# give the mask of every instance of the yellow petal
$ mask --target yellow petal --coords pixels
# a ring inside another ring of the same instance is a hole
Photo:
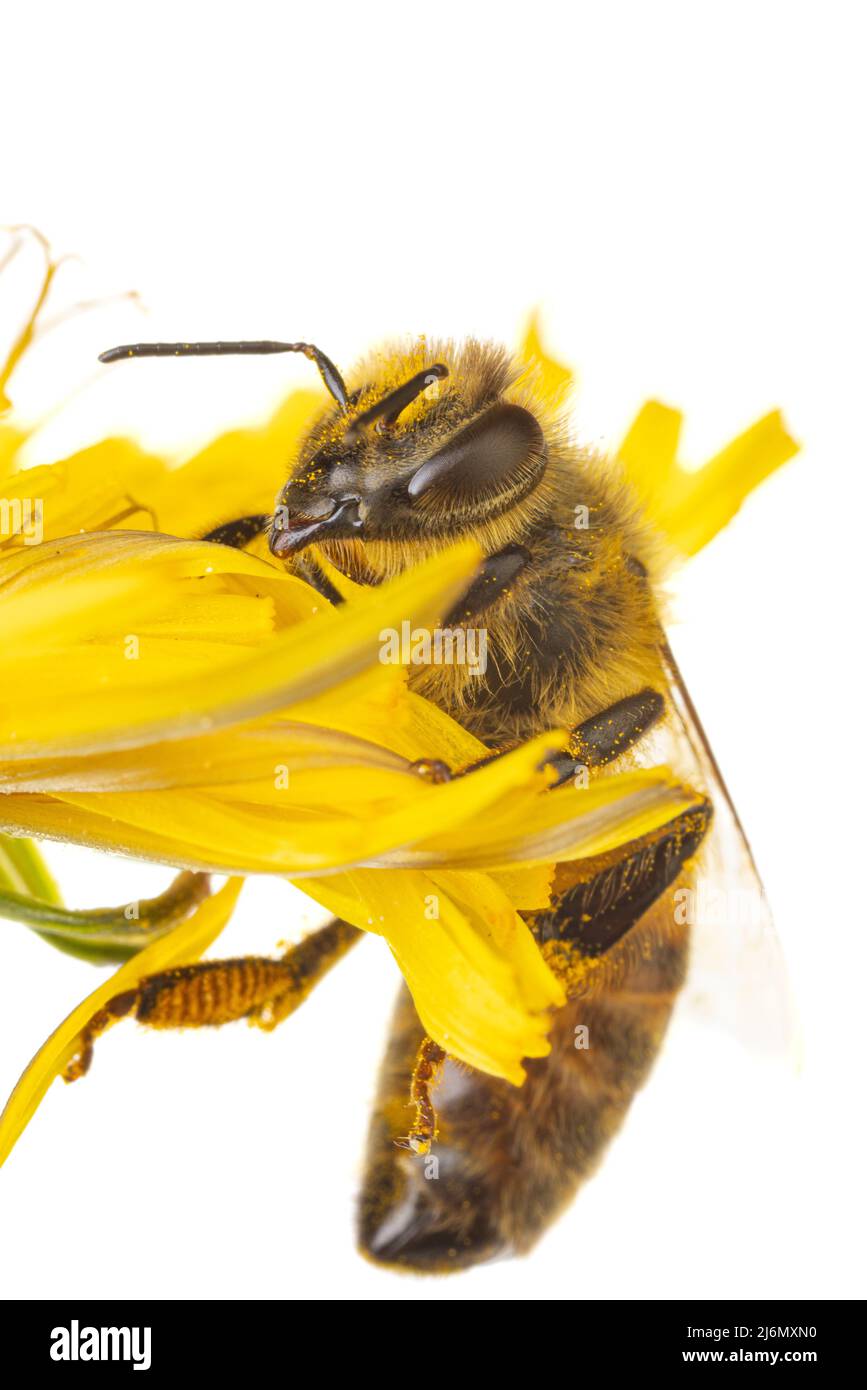
[[[542,864],[529,867],[493,871],[489,876],[505,894],[514,907],[520,911],[536,911],[549,907],[555,867],[553,864]]]
[[[536,309],[529,318],[519,350],[519,359],[528,364],[532,377],[534,390],[550,405],[556,408],[561,405],[567,393],[574,383],[574,371],[549,354],[543,344],[541,329],[541,315]]]
[[[681,421],[680,413],[655,402],[646,403],[621,445],[620,457],[649,518],[680,555],[691,556],[706,545],[734,516],[747,496],[772,472],[797,453],[799,446],[787,432],[779,411],[771,412],[745,431],[697,471],[687,471],[675,462]]]
[[[94,1015],[118,994],[135,986],[145,975],[197,960],[222,931],[232,912],[242,885],[241,880],[230,880],[212,897],[205,900],[187,921],[133,957],[77,1006],[37,1053],[21,1077],[0,1117],[0,1165],[4,1161],[31,1118],[55,1077],[59,1075],[77,1051],[81,1032]]]
[[[28,499],[41,502],[42,538],[50,541],[85,530],[105,529],[115,524],[157,529],[145,499],[159,476],[167,470],[164,462],[146,454],[130,441],[114,439],[100,442],[58,463],[27,468],[3,479],[0,490],[10,501]],[[12,548],[20,543],[9,535],[0,537],[0,547]]]
[[[201,535],[216,525],[240,516],[271,512],[288,474],[294,451],[324,403],[320,392],[305,389],[290,392],[270,419],[260,428],[238,430],[221,435],[189,461],[164,473],[149,490],[148,501],[153,508],[161,530],[183,536]]]
[[[0,486],[4,495],[8,495],[7,488],[18,467],[17,457],[22,446],[28,438],[28,431],[7,423],[1,423],[0,428]]]
[[[379,857],[376,864],[410,868],[449,867],[479,869],[489,872],[595,856],[613,850],[658,828],[696,804],[697,793],[679,783],[669,769],[662,767],[603,777],[580,790],[564,787],[529,799],[520,793],[504,794],[473,827],[472,836],[450,829],[419,844],[405,847]]]
[[[126,660],[119,632],[115,680],[124,684],[121,702],[110,680],[85,693],[73,687],[61,701],[63,668],[54,673],[49,688],[37,663],[37,680],[19,679],[28,666],[20,667],[0,699],[0,757],[32,758],[60,748],[81,751],[138,745],[152,740],[201,734],[319,696],[369,668],[380,668],[380,630],[399,626],[404,617],[423,624],[439,617],[465,588],[481,554],[474,542],[463,542],[337,610],[322,611],[239,657],[235,647],[227,646],[227,660],[218,668],[178,677],[175,666]],[[131,586],[123,602],[131,608],[150,607],[160,593],[170,603],[176,581],[226,569],[250,577],[253,590],[273,581],[274,572],[254,559],[224,547],[120,531],[102,536],[87,536],[35,549],[53,552],[40,561],[14,556],[15,570],[6,576],[0,560],[0,596],[20,642],[25,643],[29,624],[41,638],[48,629],[59,583],[66,581],[71,596],[65,611],[65,630],[83,643],[104,632],[107,601],[95,598],[86,584],[104,584],[113,597],[118,586]],[[85,568],[73,583],[69,569],[93,543],[110,550],[102,563]],[[284,583],[312,592],[286,575]]]
[[[49,794],[116,791],[125,793],[182,788],[219,788],[219,795],[226,796],[231,789],[258,781],[272,788],[276,781],[292,778],[294,792],[299,774],[326,769],[406,770],[407,760],[386,748],[344,732],[293,721],[272,718],[197,738],[91,755],[50,757],[31,761],[20,760],[0,765],[0,787],[7,792],[37,792]]]
[[[545,1056],[550,1049],[546,1036],[550,1023],[549,1008],[564,1003],[562,990],[544,962],[529,931],[503,893],[489,878],[472,874],[375,873],[359,870],[327,879],[303,880],[304,890],[337,915],[386,938],[406,980],[422,1022],[431,1037],[454,1056],[483,1071],[520,1085],[525,1075],[521,1062],[526,1056]]]
[[[564,745],[567,735],[541,737],[466,776],[441,785],[430,785],[403,765],[323,768],[311,773],[300,772],[275,788],[273,775],[255,800],[243,800],[243,788],[226,787],[223,795],[207,795],[193,788],[146,792],[62,792],[55,798],[10,793],[0,798],[0,825],[189,867],[246,873],[320,874],[354,864],[377,864],[407,845],[420,845],[448,825],[456,836],[461,826],[475,826],[516,789],[527,788],[531,800],[546,786],[550,776],[537,770],[545,752]]]
[[[683,417],[682,413],[657,401],[648,401],[641,408],[620,447],[619,456],[627,471],[631,481],[644,497],[663,499],[666,495],[676,468],[676,459]]]

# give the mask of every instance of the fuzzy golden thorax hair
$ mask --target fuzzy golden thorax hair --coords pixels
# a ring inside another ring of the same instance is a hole
[[[464,536],[472,535],[489,557],[510,546],[524,547],[527,561],[507,591],[464,626],[486,630],[487,666],[483,674],[466,663],[410,666],[410,684],[490,743],[500,747],[547,728],[570,726],[650,684],[660,686],[659,631],[652,583],[658,564],[655,542],[615,461],[578,446],[541,391],[532,368],[510,357],[503,348],[470,340],[461,344],[423,340],[386,348],[365,360],[349,378],[350,414],[329,410],[307,437],[280,500],[289,515],[315,518],[333,497],[357,497],[364,518],[357,535],[315,538],[324,556],[341,571],[359,583],[381,583]],[[501,402],[520,407],[539,423],[541,450],[531,449],[491,481],[473,474],[472,459],[462,475],[414,501],[407,485],[424,463]],[[389,427],[353,429],[353,421],[402,383],[435,364],[446,366],[449,375],[431,382]]]

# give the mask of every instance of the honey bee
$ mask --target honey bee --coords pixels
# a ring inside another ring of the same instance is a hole
[[[275,342],[138,344],[114,348],[100,358],[301,352],[315,363],[332,400],[301,445],[272,516],[235,518],[207,533],[210,541],[241,546],[266,533],[271,553],[334,602],[342,601],[327,568],[364,585],[378,584],[462,537],[475,537],[486,558],[462,601],[442,619],[451,629],[485,626],[488,658],[484,672],[454,662],[409,667],[409,685],[474,733],[496,755],[553,726],[572,729],[568,751],[553,758],[557,780],[549,795],[569,795],[568,783],[654,760],[654,739],[683,754],[695,792],[690,806],[663,828],[603,857],[558,866],[550,908],[523,915],[569,1000],[552,1021],[550,1056],[529,1060],[521,1088],[448,1058],[425,1034],[405,986],[397,1002],[370,1128],[358,1219],[359,1248],[374,1261],[416,1272],[449,1271],[528,1250],[593,1171],[654,1063],[687,973],[691,922],[674,904],[715,841],[729,875],[758,882],[735,812],[668,645],[660,615],[661,548],[614,461],[574,444],[566,423],[534,385],[533,372],[498,345],[420,341],[375,352],[345,381],[332,361],[312,344]],[[154,1027],[212,1024],[246,1016],[270,1027],[287,1015],[362,933],[336,921],[308,937],[283,958],[205,962],[156,975],[108,1007],[113,1016],[131,1012]],[[463,772],[432,763],[417,770],[437,780]],[[407,1134],[407,1101],[416,1115]],[[86,1038],[78,1071],[90,1057]]]

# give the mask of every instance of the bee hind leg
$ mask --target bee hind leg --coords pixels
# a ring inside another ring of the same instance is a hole
[[[652,833],[605,855],[559,865],[555,872],[551,907],[527,916],[528,924],[542,947],[549,943],[566,943],[583,961],[593,961],[609,953],[665,894],[698,851],[712,819],[712,806],[706,798],[696,795],[695,804]]]
[[[64,1080],[73,1081],[84,1075],[91,1065],[94,1039],[119,1020],[132,1014],[144,1026],[163,1029],[217,1026],[244,1018],[268,1032],[298,1008],[315,986],[361,937],[361,931],[337,919],[293,946],[280,958],[250,956],[184,965],[143,977],[135,987],[114,997],[90,1020],[80,1036],[78,1050],[65,1069]]]

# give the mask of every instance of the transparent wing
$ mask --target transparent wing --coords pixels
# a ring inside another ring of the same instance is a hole
[[[668,679],[669,718],[654,739],[652,756],[677,768],[687,781],[707,792],[714,806],[714,820],[697,861],[694,887],[678,892],[676,909],[692,927],[691,964],[682,999],[702,1016],[721,1025],[750,1047],[791,1059],[795,1053],[796,1027],[783,957],[765,891],[741,822],[668,642],[662,647]]]

